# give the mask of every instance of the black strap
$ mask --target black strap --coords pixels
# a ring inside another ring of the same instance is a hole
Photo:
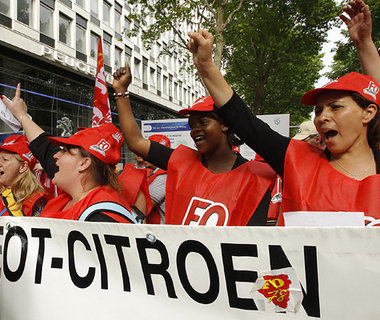
[[[132,206],[131,207],[136,215],[136,220],[140,221],[141,223],[146,217],[146,215],[139,209],[135,206],[134,205]]]
[[[7,199],[6,201],[6,197],[4,197],[1,193],[1,197],[3,204],[6,208],[8,212],[9,216],[14,216],[12,212],[9,208],[8,205],[9,205]],[[14,196],[12,190],[11,192],[17,204],[17,198]],[[24,211],[23,213],[22,208],[20,208],[20,210],[23,216],[25,216]]]

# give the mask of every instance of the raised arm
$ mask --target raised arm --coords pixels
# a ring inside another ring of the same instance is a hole
[[[18,83],[15,96],[10,104],[5,98],[3,101],[7,107],[18,120],[23,128],[25,134],[30,143],[29,148],[33,154],[39,161],[50,178],[53,178],[55,173],[58,169],[54,156],[60,149],[59,147],[51,143],[48,139],[48,134],[31,119],[27,114],[27,107],[20,95],[21,87]]]
[[[115,97],[119,116],[120,127],[126,143],[131,151],[145,159],[147,158],[150,147],[150,140],[143,138],[139,127],[133,115],[130,103],[129,96],[125,95],[131,82],[131,72],[128,63],[126,63],[124,68],[119,68],[114,74],[113,88],[116,94],[121,94]]]
[[[377,49],[372,39],[372,22],[371,13],[368,5],[367,5],[361,0],[357,0],[348,2],[349,7],[346,7],[342,10],[350,17],[348,18],[343,14],[339,16],[344,22],[346,24],[349,31],[350,37],[357,49],[358,55],[363,73],[371,76],[378,82],[380,82],[380,57]]]
[[[220,107],[224,105],[229,101],[233,94],[233,90],[232,89],[225,80],[217,66],[213,63],[212,56],[213,37],[207,30],[199,30],[196,32],[189,32],[188,34],[190,38],[188,46],[193,55],[193,60],[196,67],[217,107]]]
[[[21,87],[20,83],[18,83],[15,94],[14,98],[12,100],[12,104],[5,99],[1,99],[7,107],[12,113],[20,123],[22,127],[29,142],[31,142],[41,134],[45,131],[37,125],[33,120],[28,117],[27,112],[27,107],[24,101],[20,98]]]
[[[231,88],[224,78],[220,71],[212,61],[212,54],[213,36],[208,32],[204,30],[200,30],[197,32],[189,32],[190,40],[188,46],[193,55],[193,60],[196,67],[216,105],[219,108],[217,112],[225,124],[231,128],[233,132],[239,136],[245,143],[263,157],[268,164],[281,176],[283,175],[285,154],[290,141],[290,139],[283,136],[274,131],[265,123],[256,117],[246,105]]]

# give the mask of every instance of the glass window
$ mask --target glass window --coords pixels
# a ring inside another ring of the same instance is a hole
[[[52,38],[53,36],[53,11],[47,7],[41,4],[40,7],[40,32],[47,36]]]
[[[18,0],[17,3],[17,20],[30,26],[32,26],[32,0]]]
[[[138,79],[141,79],[140,71],[141,61],[139,59],[135,58],[134,61],[134,77]]]
[[[144,84],[147,84],[147,73],[148,71],[147,66],[144,62],[142,67],[143,69],[142,73],[143,71],[142,78],[143,76],[142,80]]]
[[[159,66],[157,69],[157,89],[160,90],[161,90],[161,69]]]
[[[118,49],[120,48],[115,48],[115,69],[120,68],[122,65],[122,60],[121,62],[122,54],[122,50]]]
[[[155,87],[155,69],[151,68],[150,69],[150,85],[153,87]]]
[[[8,16],[10,15],[10,0],[0,0],[0,13],[4,14]]]
[[[103,41],[103,61],[105,65],[111,66],[111,60],[110,53],[111,47],[109,43],[105,41]]]
[[[168,92],[170,97],[174,96],[173,95],[173,89],[172,91],[173,83],[172,77],[170,74],[169,79],[169,87],[168,85],[169,92]]]
[[[131,26],[131,21],[127,19],[125,19],[124,30],[124,32],[128,32],[130,30]]]
[[[178,84],[176,83],[174,83],[174,99],[178,99]]]
[[[107,24],[108,25],[110,25],[110,6],[107,2],[103,2],[103,22]]]
[[[97,59],[98,50],[98,46],[99,36],[94,33],[91,32],[90,41],[91,39],[90,48],[90,56],[96,59]]]
[[[135,39],[135,43],[139,48],[141,43],[140,40],[140,33],[138,33],[134,39]]]
[[[125,47],[125,62],[127,62],[131,65],[132,49],[130,47],[126,46]]]
[[[68,45],[70,45],[70,29],[71,19],[61,14],[59,16],[59,41],[60,41]]]
[[[90,9],[91,15],[95,16],[94,17],[98,18],[99,14],[98,5],[98,0],[90,0],[91,5]]]
[[[121,14],[119,12],[115,11],[115,30],[116,32],[121,33],[121,22],[120,24],[121,18]]]
[[[167,81],[168,83],[168,78],[165,76],[163,76],[163,93],[166,94],[168,93],[168,86]]]
[[[86,37],[85,39],[86,34],[86,30],[80,26],[78,25],[76,25],[76,50],[84,54],[86,54]]]
[[[76,4],[82,7],[84,7],[84,0],[76,0]],[[90,1],[92,2],[93,0]]]
[[[179,101],[182,101],[182,82],[179,82],[178,98]]]
[[[125,56],[125,62],[128,62],[130,65],[131,61],[131,54],[130,53],[126,53]]]

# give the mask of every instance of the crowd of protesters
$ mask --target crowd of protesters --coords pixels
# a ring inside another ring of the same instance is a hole
[[[27,108],[20,96],[20,84],[11,103],[5,99],[2,100],[24,128],[25,135],[10,136],[0,147],[0,177],[2,205],[0,215],[29,216],[90,221],[187,225],[243,226],[266,226],[269,218],[281,225],[287,225],[287,218],[297,212],[363,212],[366,225],[377,225],[380,221],[380,198],[376,191],[380,184],[380,135],[379,104],[380,58],[371,36],[371,16],[368,6],[361,0],[351,1],[344,10],[349,17],[341,16],[357,49],[363,73],[350,73],[322,87],[306,92],[301,99],[302,104],[315,106],[315,119],[302,124],[299,133],[292,139],[280,135],[255,116],[228,84],[212,60],[213,35],[204,30],[189,33],[189,49],[193,55],[194,63],[210,95],[196,100],[191,108],[179,110],[179,115],[188,115],[190,133],[197,150],[182,146],[172,149],[168,138],[160,134],[144,139],[133,115],[128,90],[132,77],[128,64],[114,73],[113,87],[118,110],[121,132],[112,123],[80,130],[69,138],[50,137],[27,114]],[[120,173],[116,167],[120,160],[120,149],[124,140],[139,161],[137,166],[127,164]],[[59,189],[59,193],[43,189],[32,172],[37,158],[49,182]],[[256,161],[249,161],[232,149],[244,142],[258,154]],[[279,187],[281,181],[283,188],[282,197]]]

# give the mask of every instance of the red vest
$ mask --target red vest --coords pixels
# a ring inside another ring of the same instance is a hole
[[[136,199],[137,195],[140,190],[142,191],[145,197],[146,202],[147,212],[149,212],[152,207],[149,193],[149,189],[147,181],[147,169],[139,169],[135,168],[134,164],[126,164],[121,175],[119,176],[119,180],[122,186],[122,196],[125,201],[131,206],[135,204]]]
[[[276,175],[267,164],[250,161],[228,172],[220,174],[213,174],[201,164],[199,152],[184,146],[179,146],[172,154],[169,160],[166,193],[165,219],[167,224],[187,225],[192,224],[202,225],[235,226],[245,226],[248,222],[268,189],[272,186]]]
[[[292,140],[288,147],[285,159],[284,174],[283,205],[282,212],[299,211],[334,211],[357,212],[364,212],[366,217],[366,221],[373,225],[380,223],[380,174],[370,176],[361,181],[349,177],[334,169],[329,163],[323,151],[302,141]],[[283,214],[279,222],[280,226],[284,224]]]
[[[25,217],[26,216],[32,216],[33,214],[33,208],[36,203],[42,198],[44,198],[45,204],[46,202],[48,197],[47,196],[44,192],[36,192],[33,194],[27,199],[23,202],[21,210]],[[14,216],[9,213],[9,212],[1,200],[0,202],[0,216]]]
[[[161,216],[157,206],[153,208],[152,208],[147,216],[146,221],[147,224],[160,224],[161,222]],[[163,174],[167,174],[167,171],[166,171],[162,169],[158,169],[157,171],[152,174],[148,177],[148,185],[150,185],[156,178],[158,176]]]
[[[71,200],[71,196],[65,193],[49,201],[39,217],[63,219],[83,221],[86,221],[92,214],[100,211],[105,213],[110,217],[119,222],[130,223],[136,223],[135,219],[135,215],[130,208],[121,198],[118,192],[110,187],[106,186],[102,186],[90,192],[87,196],[71,207],[65,210],[63,210],[67,202]]]

